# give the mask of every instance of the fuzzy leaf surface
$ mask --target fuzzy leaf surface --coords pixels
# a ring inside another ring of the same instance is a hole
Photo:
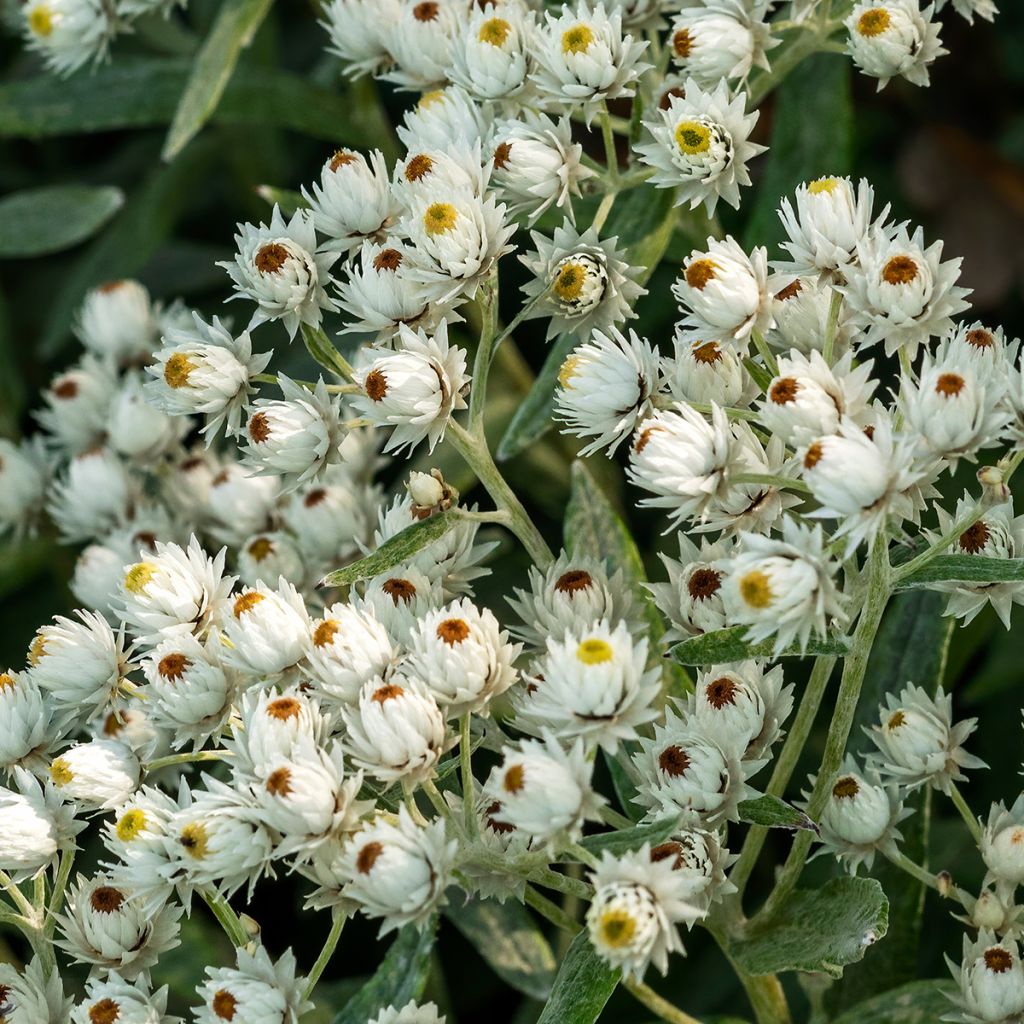
[[[559,968],[550,997],[537,1024],[594,1024],[620,980],[620,972],[611,969],[599,959],[584,930],[575,936]]]
[[[0,238],[0,259],[33,257],[56,252],[72,247],[92,236],[124,205],[124,194],[119,188],[107,186],[61,185],[27,189],[9,194],[0,199],[0,224],[4,225]]]

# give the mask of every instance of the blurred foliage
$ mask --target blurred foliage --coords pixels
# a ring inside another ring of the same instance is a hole
[[[191,0],[187,14],[144,25],[117,44],[113,63],[64,81],[51,78],[9,37],[0,40],[0,432],[11,437],[31,430],[34,398],[56,370],[77,356],[70,325],[85,289],[110,278],[135,275],[164,303],[179,296],[208,314],[219,310],[228,293],[226,275],[213,264],[230,256],[236,222],[270,216],[260,185],[292,190],[314,178],[333,144],[397,149],[384,113],[396,121],[411,97],[343,83],[312,4],[293,0]],[[968,26],[950,12],[943,38],[952,53],[936,62],[928,91],[895,82],[881,93],[835,54],[807,61],[763,107],[757,137],[774,151],[753,164],[758,178],[740,212],[723,211],[725,228],[750,243],[778,240],[773,214],[779,197],[804,178],[845,171],[869,178],[896,218],[923,223],[929,236],[945,238],[947,254],[964,256],[964,281],[975,288],[979,317],[1024,334],[1024,234],[1024,5],[1006,0],[997,23]],[[974,807],[1017,795],[1015,768],[1021,750],[1019,641],[988,612],[953,634],[945,670],[928,677],[955,692],[960,714],[981,718],[971,748],[1001,770],[976,774],[964,791]],[[67,583],[76,553],[45,536],[0,549],[0,666],[21,667],[28,642],[38,624],[73,607]],[[425,992],[462,1021],[534,1022],[541,1004],[509,990],[472,949],[475,926],[444,920]],[[695,929],[687,940],[688,960],[655,987],[703,1019],[748,1013],[737,982],[707,933]],[[558,540],[569,492],[573,445],[550,433],[512,456],[503,467],[553,542]],[[297,918],[300,887],[291,876],[260,885],[250,910],[273,953],[293,945],[302,964],[311,964],[329,927],[324,914]],[[323,1005],[310,1020],[318,1024],[346,1005],[360,981],[389,968],[374,926],[358,919],[347,926],[339,954],[317,990]],[[501,350],[488,431],[496,447],[549,351],[537,322]],[[196,908],[183,933],[184,944],[161,964],[179,1013],[206,965],[225,962],[226,945],[201,908]],[[626,552],[633,574],[657,573],[662,524],[655,514],[626,507],[620,465],[592,459],[586,481],[611,498],[645,546]],[[919,921],[919,902],[909,899],[922,942],[914,964],[901,943],[898,977],[944,977],[942,955],[959,949],[960,929],[936,899],[928,898]],[[936,799],[931,816],[930,861],[975,890],[983,871],[948,803]],[[678,236],[668,241],[668,259],[653,272],[634,327],[657,343],[667,344],[676,312],[667,290],[677,264],[696,240]],[[935,632],[936,597],[910,593],[892,607],[888,629],[900,642],[877,652],[877,673],[897,682],[919,667],[902,661],[907,616],[928,610],[919,627]],[[910,985],[894,999],[841,1019],[909,1023],[936,1017]],[[506,543],[479,597],[496,607],[525,570],[523,556]],[[41,187],[76,211],[43,226],[18,216],[19,196]],[[769,884],[768,866],[785,855],[790,838],[773,829],[751,888],[752,905]],[[871,977],[891,952],[883,942],[828,997],[837,1007],[849,1005],[842,986]],[[607,1020],[645,1024],[651,1015],[619,988],[609,998]],[[259,333],[282,348],[281,367],[304,377],[306,354],[268,326]],[[642,205],[632,219],[628,194],[615,214],[638,242],[646,236]],[[501,303],[506,322],[517,310],[517,267],[507,266]],[[794,791],[821,757],[819,729],[796,771]],[[798,1019],[806,1017],[808,995],[791,974],[784,982]],[[447,452],[433,458],[464,491],[473,483]],[[822,858],[810,865],[802,885],[820,884],[836,873]],[[233,44],[227,22],[254,34],[248,49]],[[187,84],[190,105],[174,117]],[[618,529],[610,509],[600,529]],[[799,688],[805,667],[790,662]],[[882,875],[883,887],[909,885]],[[0,956],[25,954],[16,944]]]

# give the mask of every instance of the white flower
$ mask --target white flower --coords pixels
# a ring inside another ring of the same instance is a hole
[[[43,394],[45,406],[36,413],[36,419],[53,440],[73,455],[86,453],[102,442],[109,407],[117,388],[117,378],[109,361],[87,354],[78,365],[56,376]]]
[[[122,582],[123,617],[140,641],[153,644],[168,637],[188,634],[203,635],[223,614],[234,579],[223,575],[226,553],[224,549],[211,559],[193,535],[186,550],[176,544],[156,542],[154,557],[126,566]]]
[[[444,717],[433,694],[417,679],[396,674],[387,682],[372,679],[361,688],[357,705],[340,709],[346,728],[341,742],[352,762],[375,778],[388,783],[401,780],[415,783],[431,776],[440,758],[445,743],[445,726]]]
[[[523,288],[530,305],[529,318],[550,317],[547,335],[548,340],[561,333],[571,333],[581,337],[594,330],[635,317],[632,306],[647,291],[634,280],[639,271],[623,259],[624,252],[616,246],[617,238],[600,240],[592,227],[580,234],[567,218],[550,239],[537,232],[530,232],[536,250],[519,258],[534,277]]]
[[[883,786],[876,772],[869,768],[859,772],[853,758],[847,757],[840,771],[832,780],[828,799],[819,821],[821,847],[816,853],[831,853],[843,862],[849,872],[854,875],[861,864],[871,868],[876,850],[894,855],[902,836],[896,825],[912,812],[904,808],[896,786]]]
[[[439,1014],[437,1007],[434,1003],[428,1003],[420,1006],[415,1001],[411,1001],[399,1009],[392,1005],[385,1008],[367,1024],[445,1024],[446,1017]]]
[[[516,724],[523,732],[542,737],[549,729],[566,742],[580,737],[588,749],[599,745],[612,754],[622,741],[635,739],[640,726],[656,718],[658,713],[653,705],[660,692],[660,669],[656,666],[647,670],[648,645],[646,639],[634,642],[625,623],[620,621],[613,630],[605,620],[588,626],[579,624],[562,639],[548,638],[546,654],[536,662],[516,703]]]
[[[249,409],[247,422],[241,433],[243,440],[243,462],[254,467],[259,475],[277,476],[285,481],[285,490],[298,486],[318,476],[327,465],[338,462],[342,459],[341,446],[347,429],[342,421],[340,400],[330,395],[321,377],[313,390],[296,384],[281,372],[276,379],[283,396],[281,400],[257,399]]]
[[[872,77],[879,78],[879,91],[894,77],[901,76],[914,85],[925,86],[929,85],[929,65],[938,57],[948,52],[941,44],[939,36],[941,24],[932,21],[935,5],[922,9],[918,0],[862,0],[856,4],[844,23],[848,31],[847,50],[860,70]]]
[[[155,363],[146,369],[155,378],[146,384],[146,392],[151,403],[168,414],[179,416],[199,414],[207,417],[203,432],[209,444],[223,425],[229,435],[237,433],[243,408],[253,390],[251,380],[266,367],[273,353],[253,354],[250,333],[246,331],[235,337],[217,316],[207,323],[197,312],[192,312],[193,325],[187,328],[174,328],[164,335],[162,347],[154,355]]]
[[[106,424],[107,442],[119,455],[145,463],[153,463],[180,441],[188,430],[188,424],[167,414],[148,400],[140,373],[131,370],[122,377],[120,386],[111,403]]]
[[[532,837],[534,845],[544,847],[553,852],[561,842],[576,842],[581,836],[585,820],[596,820],[605,800],[591,788],[592,764],[586,754],[583,742],[577,739],[568,751],[562,748],[548,731],[541,740],[521,740],[518,749],[505,747],[501,766],[494,767],[486,785],[486,793],[501,806],[490,815],[497,823],[506,823]]]
[[[563,211],[571,221],[575,218],[571,198],[580,195],[580,183],[594,176],[594,172],[582,164],[582,145],[573,141],[570,121],[565,116],[556,121],[538,112],[524,111],[521,120],[499,122],[495,129],[490,148],[492,170],[490,182],[506,203],[510,217],[525,216],[531,225],[552,206]]]
[[[425,90],[444,85],[451,64],[453,43],[463,30],[460,21],[466,17],[466,4],[457,0],[438,0],[424,4],[417,0],[401,0],[401,15],[393,24],[389,25],[385,43],[397,66],[379,77],[410,90]]]
[[[730,346],[722,346],[718,342],[688,339],[682,325],[677,325],[673,338],[674,358],[663,358],[662,362],[670,394],[677,400],[696,403],[716,403],[724,407],[747,407],[756,392],[756,387],[746,372],[738,355]]]
[[[925,249],[922,229],[918,228],[911,237],[903,226],[892,235],[876,229],[857,245],[858,265],[848,270],[846,285],[839,288],[852,310],[851,324],[866,331],[858,343],[863,348],[884,340],[886,354],[891,355],[904,348],[912,358],[918,346],[931,336],[942,335],[953,328],[952,317],[969,307],[964,298],[969,291],[956,285],[962,262],[960,258],[941,262],[943,244],[940,240]]]
[[[742,93],[733,98],[725,81],[716,77],[718,83],[714,91],[703,91],[693,78],[685,82],[685,96],[670,95],[667,107],[658,107],[643,123],[651,141],[634,146],[641,160],[656,171],[650,180],[658,188],[676,188],[675,206],[688,203],[692,210],[703,203],[709,216],[713,215],[720,197],[733,208],[739,208],[741,186],[749,186],[751,181],[746,164],[751,159],[767,148],[748,139],[758,119],[758,111],[745,114],[746,95]]]
[[[373,238],[386,227],[391,218],[393,201],[390,193],[387,167],[382,153],[378,150],[371,151],[368,159],[360,153],[340,148],[323,165],[319,183],[312,183],[312,195],[303,187],[302,194],[308,203],[316,229],[330,240],[323,249],[330,252],[351,253],[360,247],[366,238]]]
[[[332,0],[323,8],[324,20],[320,23],[330,36],[329,51],[342,58],[345,74],[353,78],[368,74],[376,74],[388,66],[392,60],[388,47],[390,29],[400,19],[402,7],[400,0]]]
[[[130,363],[149,356],[156,339],[157,325],[149,294],[143,285],[133,280],[113,280],[87,292],[78,313],[75,332],[87,350],[101,357],[108,357],[119,363]]]
[[[653,737],[640,740],[640,750],[632,756],[640,776],[636,801],[648,808],[648,817],[652,819],[670,815],[677,816],[686,824],[712,826],[727,820],[737,820],[737,804],[750,794],[740,759],[743,750],[735,743],[723,746],[706,736],[694,722],[670,707],[666,710],[664,721],[655,725]]]
[[[19,764],[32,770],[44,766],[43,756],[56,739],[60,728],[54,720],[55,707],[29,673],[0,672],[0,770],[10,773]]]
[[[987,1024],[991,1022],[1008,1022],[1018,1020],[1024,1011],[1024,968],[1021,963],[1017,942],[1009,937],[999,941],[991,930],[982,928],[973,943],[966,934],[963,939],[962,962],[958,965],[946,958],[952,973],[960,989],[957,1001],[963,1012],[959,1018],[969,1024]]]
[[[10,533],[17,539],[34,530],[37,521],[43,509],[50,470],[42,437],[38,436],[16,443],[0,437],[0,535]]]
[[[1019,347],[1018,341],[1007,344],[1002,327],[988,329],[980,320],[972,323],[958,323],[953,331],[942,337],[934,351],[935,363],[950,361],[970,366],[984,383],[996,382],[1004,386],[1013,373],[1012,361]]]
[[[407,111],[401,124],[396,129],[402,143],[410,150],[425,147],[443,149],[455,142],[472,143],[483,140],[490,134],[491,114],[484,105],[474,103],[465,91],[457,86],[450,87],[426,93],[419,100],[416,106]]]
[[[452,718],[471,712],[486,714],[491,700],[508,690],[517,680],[518,674],[513,665],[522,649],[521,645],[511,643],[490,609],[478,609],[469,599],[464,598],[430,613],[420,620],[410,639],[409,660],[402,670],[422,681],[442,706],[447,717]]]
[[[147,914],[144,907],[131,891],[117,886],[109,875],[97,875],[90,879],[80,874],[77,882],[69,888],[67,895],[67,912],[57,919],[63,937],[55,943],[69,954],[74,961],[116,971],[126,980],[133,979],[156,964],[161,955],[179,944],[179,919],[183,911],[180,906],[166,905],[155,914]]]
[[[654,860],[647,844],[638,850],[618,856],[605,852],[589,877],[596,892],[586,915],[586,923],[591,942],[599,956],[613,968],[622,968],[623,973],[637,981],[641,980],[649,963],[653,963],[663,975],[667,972],[669,953],[684,951],[676,926],[681,923],[690,925],[704,915],[702,909],[690,902],[685,877],[675,869],[671,859]]]
[[[805,355],[815,351],[822,351],[830,323],[834,293],[831,287],[819,283],[817,279],[804,277],[796,279],[775,293],[772,304],[775,326],[765,333],[766,338],[773,347],[784,352],[798,351]],[[833,356],[842,356],[849,350],[855,334],[851,324],[852,314],[846,302],[840,304],[834,335]]]
[[[392,815],[379,815],[347,841],[334,867],[339,878],[344,884],[344,895],[353,900],[366,916],[383,918],[380,935],[405,926],[424,927],[433,911],[445,902],[445,893],[454,861],[457,843],[445,839],[445,821],[441,818],[422,828],[414,822],[406,807],[402,805],[396,818]]]
[[[288,580],[280,577],[276,590],[263,583],[245,589],[235,598],[230,615],[223,623],[224,635],[231,646],[224,659],[247,675],[262,677],[281,673],[295,665],[304,657],[309,645],[309,619],[303,597]]]
[[[80,609],[76,614],[80,622],[57,615],[52,624],[41,626],[32,641],[28,653],[29,677],[33,683],[46,692],[57,708],[83,715],[103,708],[115,698],[124,680],[126,656],[123,647],[123,631],[116,635],[109,624],[98,614]]]
[[[237,969],[207,967],[207,978],[196,991],[204,1002],[193,1010],[195,1024],[221,1024],[225,1020],[240,1024],[297,1024],[301,1016],[313,1008],[313,1004],[303,996],[307,979],[297,975],[295,955],[289,949],[274,963],[263,946],[259,944],[253,953],[240,947],[237,951]]]
[[[724,542],[719,541],[712,544],[702,538],[700,548],[680,530],[677,534],[680,554],[678,561],[663,553],[659,555],[668,575],[668,582],[643,584],[654,596],[656,606],[667,616],[672,625],[666,635],[667,640],[679,640],[724,628],[726,624],[726,614],[722,596],[722,585],[724,574],[719,563],[729,550]]]
[[[575,6],[564,5],[560,14],[545,13],[545,23],[538,33],[535,54],[538,66],[532,78],[542,97],[552,105],[580,109],[588,125],[603,101],[633,95],[638,77],[651,66],[640,59],[648,44],[622,33],[621,15],[617,12],[607,14],[602,3],[592,6],[585,0],[579,0]]]
[[[0,964],[0,1010],[8,1024],[66,1024],[73,1000],[69,997],[65,999],[59,970],[46,971],[41,960],[36,956],[20,974],[10,963]],[[177,1024],[171,1020],[163,1024]],[[135,1024],[129,1020],[124,1024]]]
[[[991,22],[998,11],[994,0],[952,0],[954,9],[972,25],[975,14]],[[936,13],[942,10],[948,0],[936,0],[935,5]]]
[[[337,258],[337,253],[317,251],[313,215],[309,210],[298,209],[286,224],[276,204],[269,225],[241,224],[234,240],[238,250],[233,262],[219,262],[232,279],[236,290],[232,298],[247,298],[258,304],[249,324],[249,330],[264,322],[280,319],[293,339],[301,323],[316,328],[320,326],[324,310],[333,310],[337,307],[325,290],[331,281],[330,269]]]
[[[304,563],[294,537],[282,530],[257,535],[246,540],[238,552],[237,560],[241,582],[250,585],[283,577],[295,583],[301,582],[306,575]]]
[[[496,9],[481,8],[473,12],[468,22],[460,26],[453,41],[449,77],[475,98],[482,101],[518,98],[528,87],[527,78],[533,67],[533,52],[536,45],[536,25],[532,11],[515,3],[507,3]]]
[[[328,721],[316,701],[300,689],[291,687],[283,691],[254,687],[243,693],[238,709],[241,728],[232,729],[231,738],[224,741],[224,745],[233,755],[232,770],[236,778],[265,778],[275,760],[290,759],[298,750],[320,743],[326,736]]]
[[[388,451],[399,451],[407,445],[410,449],[426,438],[431,451],[442,438],[453,412],[467,407],[462,395],[470,380],[466,373],[466,352],[457,346],[449,346],[446,324],[442,322],[433,336],[401,326],[399,336],[402,348],[396,352],[379,351],[371,361],[356,371],[356,381],[364,391],[351,399],[356,411],[376,425],[388,425],[396,427],[384,448]]]
[[[1024,795],[1020,795],[1008,811],[1002,802],[993,804],[979,846],[982,858],[988,870],[983,885],[995,880],[998,890],[1012,895],[1014,889],[1024,881]]]
[[[362,597],[353,602],[360,609],[371,609],[394,641],[405,645],[418,620],[430,610],[441,606],[445,599],[440,581],[432,581],[421,571],[410,566],[398,567],[393,573],[381,574],[366,583]]]
[[[11,875],[16,883],[36,875],[55,862],[58,853],[74,846],[73,837],[86,826],[74,820],[74,806],[64,803],[52,784],[43,785],[25,769],[18,767],[12,772],[19,792],[0,787],[0,811],[4,825],[0,835],[0,869]]]
[[[93,1024],[107,1020],[121,1024],[180,1024],[180,1019],[166,1016],[168,990],[167,985],[153,993],[147,977],[139,977],[132,984],[125,980],[115,971],[110,971],[103,980],[95,979],[88,982],[83,1000],[71,1011],[70,1024]]]
[[[138,758],[127,744],[116,740],[96,739],[86,743],[80,743],[70,747],[52,761],[49,770],[51,780],[62,796],[90,809],[110,808],[125,802],[138,787],[141,775],[141,766]]]
[[[870,359],[854,368],[852,353],[848,353],[830,367],[818,351],[813,351],[807,357],[794,349],[788,356],[778,359],[778,372],[769,386],[758,412],[761,422],[788,443],[803,442],[836,432],[844,417],[857,424],[865,425],[871,420],[870,399],[878,383],[871,378],[873,363]]]
[[[280,486],[275,478],[258,476],[239,464],[228,463],[212,478],[203,511],[210,520],[209,531],[221,543],[237,546],[250,536],[268,528],[271,514],[279,496]]]
[[[796,210],[788,197],[782,199],[778,214],[789,238],[781,244],[791,257],[790,261],[778,261],[778,268],[798,275],[817,276],[821,282],[832,280],[841,281],[848,265],[857,259],[857,245],[865,240],[872,229],[874,192],[868,181],[862,178],[855,190],[851,178],[828,176],[798,186],[795,193]],[[875,229],[880,230],[889,210],[887,205],[875,222]]]
[[[567,425],[562,431],[577,437],[594,439],[579,451],[582,457],[605,449],[610,458],[624,438],[632,434],[638,421],[653,410],[653,399],[661,384],[659,356],[646,339],[641,339],[631,329],[627,338],[613,326],[604,331],[594,330],[589,342],[576,348],[566,359],[559,373],[554,417]]]
[[[962,769],[985,767],[984,762],[965,751],[962,745],[976,727],[977,719],[969,719],[953,724],[952,698],[939,688],[933,699],[920,687],[909,685],[897,696],[891,692],[886,694],[886,702],[880,709],[880,721],[867,732],[879,750],[871,759],[882,775],[890,777],[904,787],[911,789],[925,784],[947,793],[953,783],[966,779]]]
[[[23,33],[27,46],[39,53],[48,68],[58,74],[67,75],[89,62],[96,63],[104,58],[117,24],[100,0],[33,0],[22,7]]]
[[[707,88],[720,83],[726,87],[726,80],[746,80],[753,68],[770,69],[764,52],[779,43],[770,36],[770,26],[764,22],[770,5],[769,0],[706,0],[700,5],[683,5],[684,9],[672,22],[670,40],[672,60],[683,72]]]
[[[680,891],[685,892],[688,902],[697,907],[706,909],[713,903],[736,891],[736,887],[726,878],[726,870],[738,857],[729,853],[722,843],[724,833],[696,828],[678,830],[671,839],[650,849],[650,860],[655,861],[667,861],[679,877]]]
[[[730,235],[723,241],[709,237],[706,251],[694,250],[684,262],[683,271],[672,286],[672,292],[686,311],[682,324],[692,329],[693,339],[746,341],[753,330],[765,331],[774,325],[771,297],[776,289],[768,274],[767,257],[765,248],[755,248],[750,257]]]
[[[76,456],[68,464],[64,473],[52,486],[47,511],[58,527],[64,542],[71,543],[99,536],[120,524],[127,518],[135,493],[135,483],[122,460],[107,448],[96,448]]]

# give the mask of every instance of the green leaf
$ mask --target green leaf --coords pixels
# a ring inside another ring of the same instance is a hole
[[[603,757],[610,774],[615,793],[621,807],[627,816],[637,822],[645,815],[645,809],[637,799],[638,791],[625,766],[628,760],[626,745],[621,745],[616,754],[610,754],[606,751],[602,751]]]
[[[1024,559],[1002,559],[971,555],[937,556],[924,566],[899,582],[898,589],[908,589],[925,587],[939,583],[977,583],[1024,582]]]
[[[550,997],[537,1024],[594,1024],[620,980],[620,972],[609,968],[597,955],[584,932],[577,934],[559,968]]]
[[[750,824],[771,828],[802,829],[818,832],[818,827],[807,815],[776,797],[768,795],[764,795],[755,799],[741,801],[738,806],[738,810],[740,821]]]
[[[659,263],[672,235],[676,221],[676,212],[673,207],[674,190],[656,190],[649,186],[642,185],[623,193],[619,196],[602,233],[602,238],[617,237],[619,248],[626,248],[630,266],[643,268],[637,280],[644,285]],[[556,384],[559,371],[565,359],[583,340],[571,334],[563,334],[556,338],[530,391],[517,410],[496,449],[496,458],[500,461],[508,460],[526,449],[551,429]]]
[[[640,585],[646,578],[641,556],[626,524],[611,505],[585,461],[577,460],[571,468],[571,489],[564,522],[565,547],[572,554],[602,557],[611,573],[620,569],[643,608],[652,654],[662,650],[662,641],[666,631],[665,623],[649,592]],[[689,677],[671,662],[666,660],[663,665],[670,691],[680,695],[693,689]]]
[[[439,539],[462,518],[459,509],[450,509],[433,515],[407,527],[384,543],[369,555],[329,574],[322,580],[319,586],[341,586],[372,578],[406,561],[427,545]]]
[[[510,899],[503,904],[495,900],[471,899],[459,906],[458,898],[445,909],[444,913],[500,978],[513,988],[535,999],[546,1000],[554,982],[557,964],[549,944],[535,921],[520,903]]]
[[[675,645],[669,651],[669,656],[682,665],[697,666],[728,663],[753,658],[775,658],[773,638],[753,644],[744,639],[747,629],[744,625],[709,632],[697,637],[690,638]],[[849,640],[845,637],[834,636],[825,638],[813,636],[809,639],[805,652],[794,646],[784,650],[778,657],[815,657],[821,655],[844,656],[849,650]]]
[[[774,918],[759,929],[755,935],[731,946],[731,955],[747,973],[761,975],[790,971],[822,972],[834,977],[841,977],[844,966],[862,959],[867,948],[886,934],[888,923],[888,903],[880,885],[873,878],[841,877],[830,881],[817,890],[796,890]]]
[[[172,160],[198,132],[214,112],[223,95],[241,53],[249,45],[270,9],[272,0],[223,0],[216,19],[193,64],[192,71],[182,94],[161,155],[166,162]]]
[[[76,78],[72,87],[63,79],[48,74],[0,85],[0,137],[41,138],[166,125],[172,120],[191,70],[191,62],[180,58],[133,60],[126,56]],[[336,144],[363,145],[375,140],[371,109],[350,102],[346,96],[312,84],[299,76],[273,69],[237,67],[211,119],[219,123],[285,128]]]
[[[653,847],[665,842],[675,833],[679,831],[680,825],[678,818],[673,817],[657,821],[653,823],[586,837],[581,841],[581,845],[590,852],[598,856],[605,852],[615,855],[620,855],[640,848],[646,843]]]
[[[410,925],[400,929],[383,960],[370,980],[344,1007],[334,1020],[334,1024],[364,1024],[379,1014],[382,1009],[392,1005],[400,1008],[410,1001],[419,999],[424,990],[429,973],[437,923],[436,918],[421,931]]]
[[[855,1008],[833,1019],[832,1024],[934,1024],[954,1008],[950,997],[955,990],[955,985],[947,979],[939,980],[917,980],[858,1003]]]
[[[12,193],[0,199],[0,221],[4,229],[0,236],[0,258],[31,257],[57,252],[74,246],[96,233],[124,204],[124,195],[119,188],[103,186],[67,185],[35,188]]]
[[[753,195],[752,211],[745,232],[746,246],[765,245],[771,250],[785,235],[777,213],[781,198],[792,193],[799,184],[825,175],[844,175],[850,170],[852,159],[853,121],[849,62],[839,54],[816,54],[800,62],[778,89],[774,109],[773,129],[762,177]]]
[[[289,217],[299,209],[308,208],[309,204],[300,192],[267,185],[262,185],[257,188],[258,195],[272,206],[277,205],[284,216]]]

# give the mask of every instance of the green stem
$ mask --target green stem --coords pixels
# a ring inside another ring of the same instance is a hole
[[[228,751],[193,751],[159,758],[147,764],[145,768],[148,774],[164,768],[189,763],[211,762],[223,760],[230,756]]]
[[[317,363],[332,373],[349,382],[354,381],[354,368],[342,355],[328,337],[322,328],[302,324],[300,329],[308,352]]]
[[[874,543],[865,568],[867,583],[866,597],[853,638],[851,650],[846,657],[840,686],[822,760],[806,810],[812,820],[819,819],[828,799],[832,781],[841,764],[858,702],[872,645],[892,590],[892,573],[888,557],[887,539],[881,534]],[[775,886],[756,918],[761,921],[770,920],[784,904],[795,887],[805,864],[814,835],[806,829],[797,836]]]
[[[21,914],[30,921],[35,921],[38,915],[32,904],[6,872],[0,870],[0,888],[10,897]]]
[[[455,448],[474,472],[499,509],[505,511],[509,517],[509,528],[520,540],[539,569],[544,570],[553,562],[554,558],[546,542],[521,503],[495,465],[486,443],[472,435],[453,420],[448,427],[448,434]]]
[[[955,783],[950,782],[949,796],[969,829],[974,843],[979,844],[982,838],[982,831],[979,820],[973,813]]]
[[[643,1005],[661,1020],[674,1024],[701,1024],[698,1020],[669,1002],[644,983],[627,978],[623,978],[622,985]]]
[[[45,932],[48,937],[53,935],[56,927],[56,917],[62,909],[67,885],[75,859],[76,851],[74,847],[70,847],[62,851],[56,876],[52,887],[45,925]]]
[[[810,488],[804,481],[794,478],[774,474],[758,473],[741,473],[730,477],[730,483],[741,484],[764,484],[783,489],[793,490],[803,493],[810,493]]]
[[[449,810],[448,806],[444,800],[443,796],[432,779],[425,779],[421,785],[423,790],[427,795],[431,803],[440,816],[447,817]]]
[[[498,305],[498,283],[497,264],[495,262],[480,290],[480,303],[482,315],[481,329],[472,372],[472,386],[470,395],[469,430],[476,437],[483,437],[483,421],[489,371],[493,346],[497,333]]]
[[[532,869],[528,876],[529,881],[553,890],[573,895],[588,900],[592,898],[594,893],[593,887],[588,883],[579,879],[575,879],[546,867]]]
[[[557,927],[574,934],[581,930],[581,926],[556,904],[531,886],[527,885],[525,891],[525,902]]]
[[[597,858],[578,843],[572,843],[567,846],[567,851],[575,860],[592,868],[596,867],[598,862]]]
[[[605,223],[618,194],[617,190],[612,189],[605,193],[595,214],[594,219],[591,225],[595,232],[600,232]]]
[[[334,954],[346,920],[346,915],[338,912],[334,917],[331,928],[320,953],[306,979],[305,998],[309,1000],[316,985]]]
[[[822,354],[826,363],[831,367],[832,363],[839,319],[841,313],[843,301],[843,295],[837,290],[833,290],[828,316],[822,350]]]
[[[781,798],[791,778],[809,736],[837,659],[833,657],[823,656],[816,658],[795,719],[777,760],[765,794]],[[736,886],[738,891],[734,898],[737,903],[741,902],[745,887],[768,834],[768,828],[754,826],[749,831],[741,851],[739,859],[729,875],[730,881]]]
[[[478,824],[475,810],[475,782],[472,770],[471,723],[471,712],[465,712],[460,721],[460,767],[463,795],[463,805],[467,834],[474,837],[477,833]]]
[[[607,171],[612,184],[617,186],[619,173],[618,162],[618,157],[611,117],[606,107],[603,103],[599,116]]]
[[[707,928],[719,946],[743,986],[755,1015],[758,1024],[791,1024],[791,1016],[785,994],[777,975],[752,976],[745,971],[732,956],[727,938],[721,930],[709,922]]]
[[[756,349],[764,361],[766,367],[773,377],[778,376],[778,364],[775,356],[761,331],[756,328],[750,333]]]
[[[207,904],[227,936],[236,947],[244,947],[250,940],[250,936],[233,909],[222,895],[211,888],[203,888],[198,891]]]
[[[600,814],[603,821],[615,829],[631,829],[635,827],[635,822],[608,806],[603,806],[600,811]]]
[[[951,545],[971,526],[978,522],[991,507],[992,502],[983,494],[974,508],[967,514],[957,521],[926,550],[895,570],[894,579],[898,583],[920,570],[941,554]]]

